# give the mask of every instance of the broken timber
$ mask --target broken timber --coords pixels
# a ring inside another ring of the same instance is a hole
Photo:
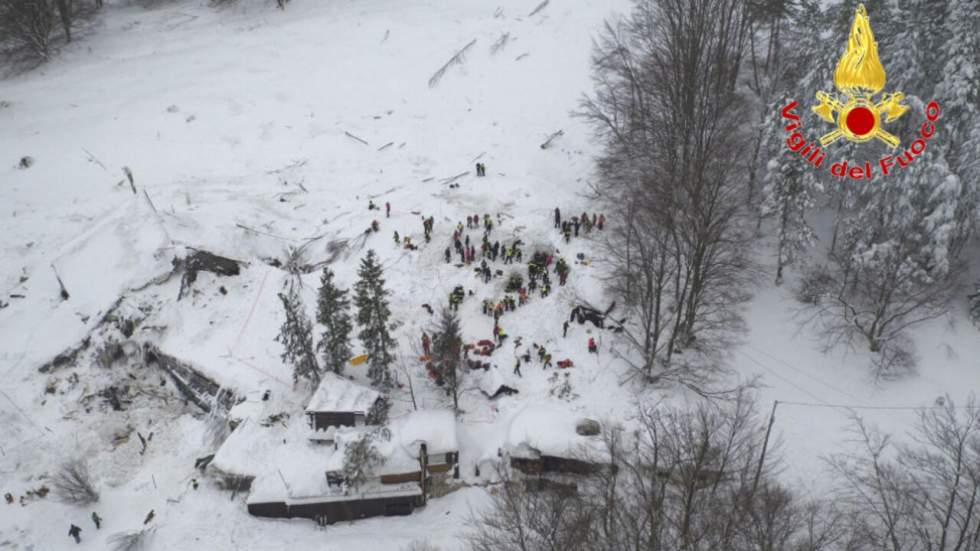
[[[365,145],[369,145],[369,143],[361,138],[355,135],[354,135],[347,131],[344,131],[345,135]]]
[[[236,398],[232,392],[221,392],[222,388],[218,383],[201,373],[190,364],[164,353],[154,345],[147,343],[144,346],[144,361],[147,366],[155,366],[164,370],[172,379],[180,392],[192,402],[205,412],[210,412],[213,405],[220,405],[226,412],[234,405]]]
[[[557,138],[563,135],[563,130],[559,130],[553,133],[549,136],[545,142],[540,145],[540,149],[545,149]]]

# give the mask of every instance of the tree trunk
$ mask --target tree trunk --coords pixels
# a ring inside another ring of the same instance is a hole
[[[72,39],[71,34],[71,25],[72,21],[71,10],[71,0],[56,0],[57,9],[59,14],[66,37],[66,42],[70,43]]]

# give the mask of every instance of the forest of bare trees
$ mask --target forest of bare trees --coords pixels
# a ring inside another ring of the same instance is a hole
[[[744,200],[746,179],[737,167],[746,105],[736,83],[746,50],[749,17],[743,0],[665,0],[637,2],[631,16],[608,22],[596,43],[594,57],[595,92],[582,101],[581,115],[590,122],[606,150],[599,162],[598,196],[622,223],[606,243],[610,288],[623,298],[637,322],[626,332],[638,354],[630,362],[651,381],[672,381],[702,387],[717,373],[716,353],[742,325],[737,305],[746,299],[745,282],[751,268],[746,251],[753,229]]]
[[[836,482],[828,493],[810,497],[779,482],[781,456],[770,447],[763,463],[760,456],[765,432],[755,413],[752,401],[744,394],[727,404],[705,404],[692,410],[663,407],[641,409],[630,428],[614,427],[605,434],[604,454],[582,454],[583,459],[606,466],[576,480],[577,492],[534,491],[531,486],[505,476],[488,510],[470,516],[469,548],[479,551],[669,551],[926,551],[974,551],[980,548],[980,410],[975,400],[958,406],[947,399],[942,406],[922,411],[906,445],[897,445],[858,417],[854,416],[855,450],[826,458],[828,473],[810,473]]]

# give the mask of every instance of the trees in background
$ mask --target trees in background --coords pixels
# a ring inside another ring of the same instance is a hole
[[[746,179],[738,168],[746,113],[744,99],[736,86],[749,35],[749,18],[742,0],[637,0],[629,17],[607,22],[596,43],[593,59],[595,92],[583,100],[581,113],[591,124],[603,146],[596,191],[617,226],[605,244],[610,286],[630,310],[632,322],[626,332],[636,354],[627,359],[650,380],[702,385],[718,365],[712,358],[741,323],[737,306],[747,298],[744,283],[749,266],[746,248],[752,236],[746,213]]]
[[[392,381],[390,367],[393,360],[392,351],[394,341],[389,332],[388,323],[391,314],[387,299],[389,292],[385,287],[382,268],[373,249],[369,250],[358,271],[359,279],[355,285],[354,303],[357,309],[356,319],[361,329],[358,335],[369,355],[369,367],[368,374],[374,384],[386,389],[390,388]]]
[[[576,491],[528,491],[521,481],[506,476],[488,511],[470,519],[469,547],[477,551],[524,551],[554,549],[576,551],[644,549],[648,551],[703,550],[854,550],[856,535],[841,512],[827,502],[807,500],[778,483],[771,467],[757,470],[764,429],[758,422],[751,401],[742,395],[728,405],[706,404],[692,410],[665,408],[641,409],[637,423],[629,430],[604,426],[604,451],[581,458],[597,465],[592,474],[576,477]],[[768,466],[777,464],[771,449]]]
[[[0,0],[0,50],[5,58],[25,56],[43,61],[48,59],[52,34],[56,26],[56,16],[49,0]]]
[[[837,496],[841,504],[858,513],[853,522],[869,549],[895,551],[926,549],[953,551],[966,551],[980,548],[980,414],[980,408],[973,397],[959,409],[947,396],[935,409],[920,410],[911,434],[911,443],[897,444],[856,416],[853,421],[857,440],[853,452],[832,456],[830,464],[842,483]]]
[[[924,106],[936,98],[942,111],[935,138],[930,140],[924,153],[909,166],[861,184],[829,176],[825,170],[811,173],[826,191],[825,199],[835,214],[826,262],[807,267],[801,292],[828,346],[840,343],[861,343],[872,353],[877,376],[893,376],[906,372],[915,365],[915,354],[905,332],[911,326],[947,313],[951,299],[959,294],[960,274],[964,273],[963,251],[975,229],[980,192],[977,163],[980,144],[977,114],[978,87],[974,74],[980,56],[980,42],[964,26],[979,22],[975,2],[955,0],[925,3],[913,0],[894,3],[877,0],[865,2],[888,78],[887,91],[904,91],[911,109],[888,129],[903,140],[902,149],[908,147],[925,121]],[[806,1],[789,17],[793,35],[792,66],[807,68],[787,72],[785,90],[804,105],[812,104],[816,90],[832,90],[834,68],[844,49],[858,0],[846,0],[822,10]],[[819,188],[799,184],[799,174],[780,139],[769,142],[768,206],[795,206],[790,212],[803,212]],[[870,161],[874,166],[883,154],[899,155],[874,142],[866,144],[837,143],[826,148],[833,160]],[[801,243],[784,237],[809,237],[806,233],[784,232],[785,208],[775,210],[779,239],[777,282],[783,274],[785,246]],[[819,128],[825,124],[806,109],[802,113],[804,127]]]

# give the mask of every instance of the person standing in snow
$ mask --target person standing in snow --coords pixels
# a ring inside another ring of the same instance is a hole
[[[603,227],[605,223],[605,218],[604,214],[599,213],[598,219],[596,227],[601,231],[603,230]]]
[[[100,528],[102,519],[101,518],[97,513],[97,512],[92,511],[91,518],[97,530],[101,529]]]
[[[516,359],[515,366],[513,372],[515,374],[519,376],[520,377],[522,377],[520,370],[521,365],[521,361],[519,357],[517,358]]]
[[[557,228],[561,228],[561,217],[560,210],[557,206],[554,211],[554,226],[557,230]]]
[[[400,239],[399,233],[396,231],[394,231],[394,235],[393,235],[396,246],[400,245],[401,242]]]
[[[390,218],[390,216],[391,206],[389,202],[386,202],[386,218]]]
[[[445,250],[445,262],[450,264],[451,260],[451,251],[449,247],[448,246]]]
[[[567,338],[567,332],[569,327],[569,323],[566,319],[563,324],[563,338]]]
[[[421,339],[423,350],[425,355],[428,356],[430,355],[430,343],[431,345],[430,339],[427,333],[423,332]]]
[[[82,530],[81,528],[71,523],[68,535],[76,540],[76,544],[80,544],[80,534]]]
[[[595,342],[594,338],[590,337],[588,341],[588,349],[589,353],[597,353],[597,346]]]

